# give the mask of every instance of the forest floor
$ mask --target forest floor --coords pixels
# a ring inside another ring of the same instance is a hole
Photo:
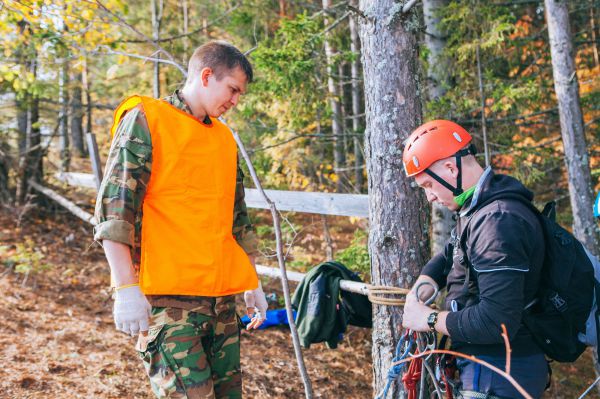
[[[43,259],[30,258],[36,269],[26,277],[0,261],[0,342],[0,394],[0,398],[153,398],[144,371],[134,349],[134,340],[116,331],[112,320],[108,270],[101,248],[92,243],[90,226],[57,207],[43,213],[29,212],[20,221],[14,210],[0,209],[0,244],[13,253],[26,249],[43,255]],[[303,351],[316,396],[323,398],[372,398],[371,336],[369,330],[351,327],[337,350],[329,350],[321,343]],[[303,386],[299,379],[288,329],[281,326],[251,333],[242,331],[242,365],[244,372],[244,396],[250,398],[303,398]],[[590,354],[586,354],[575,364],[554,365],[553,385],[544,398],[576,398],[595,379]],[[278,281],[264,279],[265,292],[281,294]],[[303,235],[320,236],[318,223],[307,223],[314,228],[303,231]],[[347,228],[343,240],[349,243],[353,228]]]

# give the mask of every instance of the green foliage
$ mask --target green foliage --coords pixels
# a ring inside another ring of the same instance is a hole
[[[282,20],[280,28],[276,32],[274,37],[261,42],[256,51],[251,55],[259,74],[259,79],[256,84],[257,90],[269,96],[274,96],[280,100],[290,100],[292,105],[299,106],[306,110],[313,102],[316,95],[321,92],[319,82],[312,78],[316,73],[319,66],[322,51],[323,37],[319,33],[322,26],[319,19],[309,17],[305,12],[289,20]],[[297,113],[298,109],[293,110]]]
[[[357,229],[351,242],[350,246],[340,251],[338,251],[335,257],[337,261],[347,266],[351,270],[360,273],[364,279],[370,275],[370,260],[367,243],[368,239],[368,235],[363,229]]]
[[[2,258],[2,262],[6,267],[13,268],[15,272],[26,275],[34,275],[42,273],[50,269],[50,265],[44,262],[45,255],[35,246],[35,244],[31,238],[26,238],[24,242],[16,244],[14,249],[8,246],[0,246],[0,258]]]

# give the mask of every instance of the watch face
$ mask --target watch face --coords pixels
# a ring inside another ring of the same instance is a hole
[[[438,316],[438,312],[432,312],[428,317],[427,322],[430,328],[433,330],[437,321]]]

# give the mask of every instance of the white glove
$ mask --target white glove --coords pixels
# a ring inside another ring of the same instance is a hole
[[[259,327],[266,319],[266,313],[268,305],[265,295],[262,288],[260,280],[257,288],[253,290],[244,292],[244,298],[247,308],[247,313],[250,318],[251,316],[251,322],[248,324],[247,329],[255,329]]]
[[[149,327],[149,317],[151,314],[151,306],[138,285],[117,289],[116,293],[113,311],[114,319],[117,330],[124,332],[133,336],[137,335],[140,331],[148,331]]]

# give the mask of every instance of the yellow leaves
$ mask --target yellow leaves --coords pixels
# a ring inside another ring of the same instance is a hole
[[[93,15],[93,12],[91,10],[87,9],[86,9],[82,11],[81,16],[83,18],[87,20],[88,20],[92,19]]]

